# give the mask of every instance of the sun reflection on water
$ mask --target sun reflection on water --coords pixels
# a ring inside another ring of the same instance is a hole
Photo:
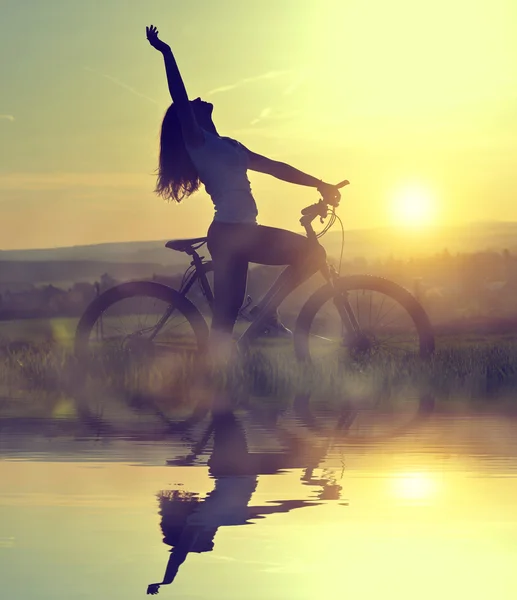
[[[393,495],[399,500],[413,502],[423,502],[427,503],[431,502],[438,492],[438,488],[436,480],[431,474],[422,472],[407,472],[405,473],[399,473],[394,475],[391,481]]]

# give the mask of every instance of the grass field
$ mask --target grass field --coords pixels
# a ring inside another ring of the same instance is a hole
[[[85,414],[111,421],[123,419],[141,423],[158,417],[163,421],[186,418],[197,405],[208,402],[214,393],[229,393],[241,403],[255,402],[263,405],[282,406],[301,396],[310,397],[313,404],[336,407],[351,402],[364,409],[370,406],[385,414],[394,415],[412,404],[414,412],[423,397],[433,397],[441,410],[458,403],[470,408],[517,410],[517,338],[513,335],[478,335],[474,332],[460,336],[438,337],[436,353],[427,361],[414,356],[402,358],[379,356],[365,360],[335,360],[316,366],[302,365],[296,362],[290,341],[277,342],[270,340],[227,366],[202,364],[193,356],[176,355],[174,359],[156,356],[143,363],[117,349],[88,364],[78,362],[71,350],[77,319],[47,319],[0,322],[0,419],[21,418],[44,418],[73,419]]]
[[[69,345],[73,339],[79,318],[72,318],[38,319],[25,319],[10,321],[0,321],[0,345],[5,345],[10,342],[19,342],[23,341],[37,344],[46,340],[52,340],[60,344]]]
[[[73,339],[79,318],[75,317],[66,318],[40,319],[25,319],[9,321],[0,321],[0,345],[4,345],[10,341],[24,341],[38,343],[44,340],[52,339],[56,342],[67,345]],[[488,334],[465,331],[454,335],[437,335],[436,340],[437,349],[443,349],[463,347],[490,347],[500,344],[509,345],[513,344],[517,345],[517,333],[499,334]],[[245,322],[241,328],[246,326]]]
[[[157,356],[143,365],[121,352],[114,352],[86,366],[77,362],[70,347],[72,320],[61,321],[51,330],[59,332],[59,342],[33,337],[29,346],[3,346],[0,350],[0,416],[23,408],[33,414],[40,414],[39,407],[60,405],[64,399],[74,405],[81,402],[96,406],[114,404],[132,406],[150,404],[159,405],[163,411],[189,410],[200,391],[231,389],[233,394],[243,398],[253,397],[275,402],[288,401],[300,393],[308,393],[326,403],[339,402],[345,397],[365,397],[384,390],[391,390],[391,401],[403,390],[410,390],[414,397],[422,393],[431,394],[444,404],[452,399],[478,405],[504,401],[509,406],[517,405],[514,392],[517,387],[517,341],[503,338],[491,339],[483,338],[482,342],[439,340],[437,351],[429,360],[423,361],[417,357],[401,359],[382,357],[368,361],[329,362],[317,368],[299,364],[295,361],[289,342],[277,347],[272,343],[241,358],[227,367],[201,366],[193,357],[176,355],[173,361]]]

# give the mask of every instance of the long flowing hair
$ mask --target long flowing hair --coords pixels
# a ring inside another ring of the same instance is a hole
[[[185,146],[181,126],[177,114],[175,105],[171,104],[164,116],[161,128],[159,163],[157,181],[155,192],[166,200],[178,202],[195,192],[200,187],[200,180],[197,170],[192,162]]]
[[[217,531],[217,525],[208,528],[196,527],[196,535],[192,536],[193,530],[186,540],[182,541],[182,536],[187,530],[189,516],[203,503],[199,495],[191,492],[176,489],[174,490],[162,490],[157,495],[160,507],[159,512],[161,519],[160,525],[162,530],[164,544],[168,545],[174,548],[182,544],[185,549],[185,541],[189,544],[186,551],[199,553],[212,551],[214,546],[214,537]]]

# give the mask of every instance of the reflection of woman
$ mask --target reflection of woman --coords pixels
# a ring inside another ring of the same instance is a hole
[[[268,514],[285,513],[297,507],[316,506],[315,502],[299,501],[283,501],[267,506],[248,506],[258,482],[258,475],[262,473],[273,473],[283,468],[293,468],[293,461],[300,461],[299,446],[292,443],[290,451],[282,454],[249,454],[244,429],[231,411],[214,415],[210,428],[214,436],[213,450],[208,463],[211,476],[215,479],[214,488],[203,501],[195,495],[181,491],[164,491],[159,494],[161,521],[164,543],[173,547],[162,583],[149,584],[147,594],[157,594],[161,585],[172,583],[181,565],[186,559],[189,552],[208,552],[213,549],[215,534],[220,526],[245,525],[254,519],[263,518]],[[325,487],[324,480],[313,480],[309,477],[304,480]],[[191,464],[191,456],[182,461],[177,460],[175,464]]]
[[[208,246],[214,263],[214,305],[211,340],[228,351],[231,347],[231,333],[245,294],[248,262],[272,265],[292,265],[297,273],[309,270],[308,274],[316,272],[325,256],[321,246],[311,244],[304,236],[289,231],[257,225],[257,209],[247,174],[248,169],[265,173],[287,182],[316,188],[327,203],[337,205],[340,197],[338,188],[281,162],[275,161],[250,151],[236,140],[220,136],[212,119],[213,105],[198,98],[190,101],[170,46],[158,38],[158,30],[152,25],[146,29],[148,42],[163,55],[169,89],[173,103],[168,109],[162,122],[158,182],[156,191],[166,199],[179,201],[195,192],[202,182],[215,205],[215,216],[208,232]]]

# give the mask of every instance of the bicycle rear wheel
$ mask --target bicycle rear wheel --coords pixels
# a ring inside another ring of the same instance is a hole
[[[184,398],[195,369],[195,360],[206,347],[208,339],[208,328],[202,316],[193,304],[175,290],[160,283],[143,281],[126,283],[107,290],[91,303],[79,321],[75,338],[75,352],[84,376],[89,375],[96,385],[97,392],[78,390],[78,396],[86,397],[86,404],[92,403],[92,396],[102,396],[102,411],[117,402],[107,402],[108,398],[118,401],[123,400],[122,405],[133,409],[142,406],[152,406],[155,399],[176,397],[179,401]],[[112,417],[119,418],[120,411]]]
[[[173,289],[160,283],[143,281],[121,284],[106,291],[91,303],[81,318],[76,331],[75,350],[77,356],[83,357],[87,354],[105,349],[122,351],[135,356],[148,357],[200,352],[206,346],[208,335],[208,328],[202,316],[192,303]]]

